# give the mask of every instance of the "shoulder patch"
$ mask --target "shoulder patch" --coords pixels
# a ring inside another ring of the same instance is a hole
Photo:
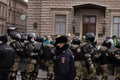
[[[60,62],[65,63],[65,57],[62,57],[62,61]]]

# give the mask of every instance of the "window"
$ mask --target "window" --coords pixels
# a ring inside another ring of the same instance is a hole
[[[9,11],[8,22],[10,22],[11,15]]]
[[[55,34],[65,34],[66,32],[66,15],[56,15],[55,18]]]
[[[4,34],[4,25],[0,25],[0,34]]]
[[[96,34],[96,16],[83,16],[83,35],[85,35],[89,32],[94,32],[92,33]]]
[[[114,29],[113,33],[114,31],[113,35],[120,36],[120,16],[117,16],[113,18],[113,23],[114,21],[113,26],[113,31]]]

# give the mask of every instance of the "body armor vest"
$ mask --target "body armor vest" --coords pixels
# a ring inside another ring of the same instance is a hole
[[[41,48],[41,44],[37,42],[28,42],[27,44],[26,42],[25,49],[26,55],[30,57],[34,57],[39,55]]]
[[[15,50],[18,55],[20,56],[23,51],[23,46],[21,42],[19,41],[12,41],[10,44]]]

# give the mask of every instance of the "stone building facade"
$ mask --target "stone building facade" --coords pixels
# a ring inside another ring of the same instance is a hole
[[[118,37],[120,36],[120,0],[29,0],[28,3],[28,10],[27,33],[32,32],[34,32],[38,34],[45,35],[64,34],[68,35],[66,34],[71,33],[69,34],[79,36],[81,37],[87,33],[89,32],[93,32],[96,36],[96,37],[99,41],[99,42],[103,40],[105,37],[115,35]]]
[[[19,33],[20,32],[24,32],[25,33],[26,32],[27,20],[25,19],[21,19],[22,14],[23,15],[27,15],[27,2],[26,2],[23,0],[7,0],[9,1],[8,4],[8,13],[7,11],[8,14],[7,27],[16,27]],[[27,17],[25,16],[24,16],[25,18]]]
[[[25,19],[27,14],[27,2],[26,2],[23,0],[1,0],[0,3],[0,34],[6,34],[7,33],[7,29],[10,27],[16,27],[19,33],[20,32],[26,32],[27,20]],[[23,17],[22,15],[23,15],[24,15]],[[21,19],[21,15],[22,17]]]
[[[7,17],[7,1],[3,0],[1,1],[0,2],[0,34],[4,34],[4,30],[6,29],[5,25],[6,27]]]

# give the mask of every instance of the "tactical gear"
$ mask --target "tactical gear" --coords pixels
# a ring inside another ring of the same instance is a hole
[[[29,33],[28,35],[28,39],[27,37],[28,41],[31,41],[31,39],[36,37],[36,34],[34,33]]]
[[[108,75],[109,75],[108,62],[108,57],[110,57],[106,55],[109,54],[109,48],[107,47],[106,46],[107,43],[105,42],[104,44],[104,40],[103,43],[104,45],[101,46],[99,50],[98,54],[95,54],[99,56],[95,57],[96,58],[95,62],[96,60],[96,64],[97,74],[101,74],[102,75],[102,79],[105,80],[107,80]],[[107,51],[108,51],[108,52],[107,53]]]
[[[86,53],[89,52],[87,53],[92,53],[93,52],[92,49],[93,51],[93,46],[92,45],[88,43],[88,45],[87,43],[84,47],[84,52]]]
[[[42,57],[44,65],[43,64],[44,68],[43,69],[47,71],[47,76],[48,80],[51,80],[52,76],[53,78],[54,70],[54,65],[53,56],[55,55],[54,46],[55,45],[49,44],[45,45],[44,44],[43,56]]]
[[[45,41],[44,40],[44,38],[40,36],[37,36],[36,39],[36,41],[41,42]]]
[[[11,35],[12,32],[16,32],[17,28],[15,27],[11,27],[8,29],[7,30],[8,35]]]
[[[104,46],[110,48],[112,45],[111,41],[109,40],[111,39],[105,39],[102,44]]]
[[[21,37],[21,42],[25,43],[24,42],[26,39],[27,41],[27,36],[24,34],[22,34]]]
[[[81,57],[80,63],[81,61],[82,71],[82,79],[85,80],[90,80],[88,79],[93,80],[91,79],[95,78],[96,71],[94,63],[94,56],[93,56],[96,52],[96,47],[94,46],[97,46],[92,44],[95,42],[87,41],[89,40],[86,41],[81,43],[81,55],[80,59]]]
[[[115,54],[114,58],[115,56],[114,61],[115,71],[116,75],[115,73],[116,76],[116,79],[114,80],[119,80],[120,78],[120,48],[115,48],[114,56]]]
[[[16,39],[16,35],[17,33],[18,32],[14,31],[10,33],[10,38],[15,40]]]
[[[22,39],[21,38],[21,35],[18,33],[15,34],[15,39],[18,40]]]
[[[18,56],[20,57],[23,51],[23,46],[21,42],[16,40],[12,40],[14,41],[11,41],[10,45],[14,48]]]
[[[42,47],[41,49],[42,45],[42,44],[38,42],[34,41],[35,42],[28,41],[30,42],[26,43],[24,48],[27,61],[26,66],[26,71],[24,76],[25,80],[30,80],[31,79],[35,80],[37,76],[39,67],[39,57],[40,59],[39,55],[41,51]],[[29,38],[31,38],[30,35]]]
[[[86,40],[92,42],[94,42],[95,38],[95,37],[94,33],[87,33],[86,36]]]
[[[75,65],[75,80],[79,80],[81,77],[82,71],[81,73],[82,67],[81,66],[80,57],[81,53],[79,52],[81,52],[80,41],[80,40],[75,38],[75,40],[73,39],[72,43],[70,48],[74,55]]]
[[[73,38],[73,39],[71,43],[72,44],[74,44],[79,45],[81,42],[80,38],[77,37]]]
[[[20,62],[20,57],[23,56],[23,46],[21,42],[20,41],[21,36],[20,35],[19,33],[16,33],[16,35],[14,35],[14,39],[15,39],[17,40],[12,40],[10,43],[10,44],[15,50],[17,54],[15,56],[15,61],[11,69],[11,74],[10,75],[11,79],[16,79],[17,71],[19,70]]]
[[[29,42],[25,44],[25,48],[26,56],[31,57],[33,57],[38,56],[39,52],[41,49],[41,44],[37,42]]]

